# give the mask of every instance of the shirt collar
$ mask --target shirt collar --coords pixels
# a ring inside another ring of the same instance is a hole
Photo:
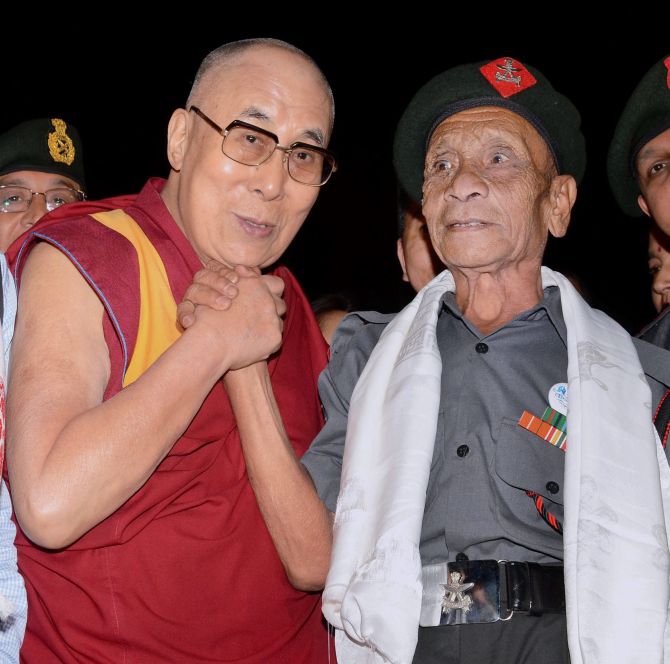
[[[559,288],[555,286],[550,286],[544,289],[544,297],[537,305],[521,313],[512,320],[508,325],[518,321],[529,320],[535,318],[538,312],[544,311],[552,323],[564,344],[567,348],[567,331],[562,312],[562,308]],[[443,307],[441,313],[446,309],[450,311],[454,316],[462,320],[472,329],[472,325],[464,317],[457,304],[454,292],[445,292],[443,299]]]

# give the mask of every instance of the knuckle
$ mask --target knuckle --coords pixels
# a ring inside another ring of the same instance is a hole
[[[238,273],[233,270],[229,269],[225,271],[223,275],[226,280],[234,284],[238,282],[239,281],[239,277]]]
[[[197,282],[209,276],[210,272],[211,271],[206,268],[201,268],[201,269],[197,271],[194,275],[194,282]]]

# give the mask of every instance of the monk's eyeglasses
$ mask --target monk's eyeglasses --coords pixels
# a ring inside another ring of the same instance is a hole
[[[235,120],[223,129],[196,106],[192,106],[188,109],[197,115],[222,136],[221,149],[224,155],[238,163],[250,166],[259,166],[269,160],[276,149],[284,152],[283,160],[287,165],[288,174],[294,180],[302,184],[318,187],[323,186],[337,169],[336,159],[328,150],[302,142],[294,142],[287,147],[279,145],[278,137],[272,132],[240,120]]]

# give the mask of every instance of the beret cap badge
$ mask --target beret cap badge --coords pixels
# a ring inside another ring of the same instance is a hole
[[[557,91],[539,70],[512,57],[504,56],[491,60],[455,66],[435,76],[419,89],[405,110],[398,124],[394,141],[394,164],[400,185],[414,201],[421,200],[426,151],[433,132],[444,119],[468,109],[486,107],[498,107],[508,110],[529,122],[545,141],[556,164],[559,174],[571,174],[578,183],[584,174],[586,160],[585,143],[580,128],[581,119],[578,111],[569,99]]]
[[[72,164],[75,158],[75,148],[72,140],[66,132],[67,126],[63,120],[54,117],[51,122],[55,130],[54,132],[50,132],[48,136],[48,146],[50,155],[54,161],[67,164],[68,166]]]
[[[518,93],[535,85],[537,81],[533,75],[519,62],[509,57],[503,57],[488,63],[479,68],[481,73],[500,95],[504,98],[510,97]]]

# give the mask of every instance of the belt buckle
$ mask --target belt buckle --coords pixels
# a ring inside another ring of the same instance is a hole
[[[501,620],[508,620],[511,616],[511,612],[506,610],[501,617],[501,583],[500,562],[495,560],[478,560],[474,561],[448,562],[448,583],[441,585],[444,591],[440,625],[449,625],[483,623],[491,623]]]

